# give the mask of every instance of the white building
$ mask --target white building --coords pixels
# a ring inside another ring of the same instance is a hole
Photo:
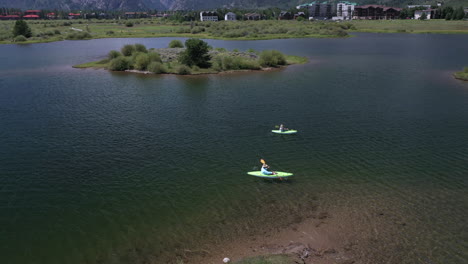
[[[218,17],[216,12],[212,11],[204,11],[200,12],[200,17],[201,21],[218,21]]]
[[[427,9],[429,10],[415,10],[414,17],[414,19],[420,19],[423,14],[426,14],[426,18],[427,20],[432,19],[434,18],[435,10],[431,9]]]
[[[430,9],[431,7],[431,5],[408,5],[407,8],[409,9],[414,8],[423,7],[427,9]]]
[[[224,19],[224,20],[229,21],[235,21],[236,19],[236,15],[234,13],[230,12],[229,12],[225,14]]]
[[[334,20],[351,20],[353,15],[354,8],[357,4],[355,3],[344,1],[337,3],[337,8],[336,10],[337,16],[331,18]]]

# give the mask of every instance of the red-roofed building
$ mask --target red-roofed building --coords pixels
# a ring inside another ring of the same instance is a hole
[[[25,16],[30,15],[35,15],[39,16],[41,12],[40,10],[26,10],[24,13]]]
[[[2,17],[1,18],[1,19],[6,20],[16,20],[20,19],[20,16],[18,15],[6,15]]]
[[[373,20],[378,19],[393,19],[398,18],[400,13],[402,9],[400,8],[388,7],[381,5],[364,5],[360,6],[355,6],[353,15],[353,19],[369,19]]]
[[[80,18],[81,14],[77,13],[69,13],[68,16],[69,19],[75,19]]]
[[[40,18],[39,15],[25,15],[24,14],[23,19],[29,19],[27,20],[35,19],[39,19]]]
[[[46,16],[48,19],[55,19],[56,18],[56,14],[52,12],[53,13],[47,13]]]

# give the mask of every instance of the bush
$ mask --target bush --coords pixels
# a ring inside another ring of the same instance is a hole
[[[189,67],[185,65],[182,65],[178,68],[177,73],[181,75],[186,75],[191,74],[191,71]]]
[[[16,20],[13,30],[13,36],[15,37],[21,35],[26,38],[28,38],[32,36],[31,28],[28,25],[24,20],[18,20],[17,22]]]
[[[199,39],[188,39],[185,43],[186,49],[184,52],[180,53],[179,58],[179,62],[188,66],[192,66],[195,65],[202,68],[208,68],[212,65],[210,61],[211,57],[208,53],[209,47],[207,43]]]
[[[59,35],[62,33],[57,29],[55,29],[54,32],[54,34]]]
[[[113,35],[115,32],[111,30],[109,31],[107,31],[106,34],[109,35]]]
[[[171,48],[182,48],[184,47],[183,43],[179,40],[173,40],[170,42],[168,47]]]
[[[281,65],[286,65],[286,60],[284,54],[278,51],[274,50],[266,50],[260,53],[260,55],[259,62],[261,66],[266,67],[275,67]]]
[[[205,28],[203,27],[194,27],[191,31],[192,34],[197,34],[205,31]]]
[[[19,35],[14,38],[14,42],[23,42],[27,40],[27,39],[26,37],[22,35]]]
[[[131,56],[136,50],[135,51],[135,46],[133,45],[127,44],[126,46],[125,44],[123,48],[122,46],[121,53],[125,56]]]
[[[152,51],[153,52],[149,52],[148,55],[150,61],[153,62],[162,62],[162,60],[159,53]]]
[[[142,53],[141,53],[137,55],[134,61],[134,67],[138,70],[146,70],[148,65],[149,65],[150,61],[148,54]]]
[[[91,35],[87,32],[74,32],[67,35],[67,39],[72,40],[80,40],[87,39],[91,38]]]
[[[137,52],[141,52],[146,53],[148,52],[146,47],[142,44],[135,44],[134,47],[135,45],[135,49]]]
[[[236,57],[220,55],[214,58],[213,68],[218,71],[235,70],[257,70],[261,68],[258,62],[254,60],[241,57]]]
[[[128,27],[133,27],[133,23],[129,21],[125,23],[125,26]]]
[[[160,62],[159,62],[154,61],[150,63],[147,68],[148,70],[148,71],[159,74],[164,73],[168,72],[167,71],[166,67]]]
[[[117,58],[118,57],[122,55],[119,51],[113,50],[111,50],[108,54],[108,58],[111,59]]]
[[[109,69],[113,71],[124,71],[130,68],[130,64],[129,59],[121,56],[111,60],[109,64]]]

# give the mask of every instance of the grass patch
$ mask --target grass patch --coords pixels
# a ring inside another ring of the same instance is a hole
[[[465,80],[463,81],[468,81],[468,67],[465,67],[463,71],[457,72],[453,74],[456,79]]]
[[[287,255],[272,255],[268,256],[260,256],[249,258],[236,262],[234,263],[237,264],[294,264],[296,263],[292,258]]]
[[[75,65],[74,64],[73,68],[94,68],[98,69],[101,68],[106,69],[108,65],[109,61],[109,59],[104,59],[102,60],[91,62]]]
[[[288,65],[295,64],[304,64],[308,62],[308,58],[299,56],[290,55],[286,55],[286,60]]]

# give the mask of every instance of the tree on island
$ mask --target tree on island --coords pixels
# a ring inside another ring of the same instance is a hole
[[[190,67],[195,65],[201,68],[209,68],[211,65],[211,56],[208,54],[209,50],[209,45],[205,42],[199,39],[189,39],[185,41],[186,50],[180,54],[178,59],[180,63],[184,64]]]
[[[32,33],[30,28],[27,23],[23,20],[18,20],[17,22],[16,20],[13,30],[13,36],[15,37],[21,35],[27,38],[31,37],[32,35]]]

